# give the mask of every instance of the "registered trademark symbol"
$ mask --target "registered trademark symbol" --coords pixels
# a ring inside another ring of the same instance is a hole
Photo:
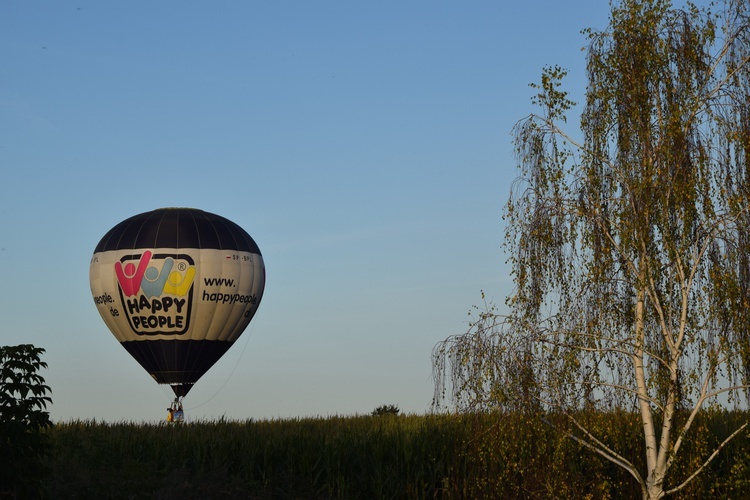
[[[179,262],[178,265],[178,270],[183,271],[185,270],[187,266],[186,265],[184,262]]]

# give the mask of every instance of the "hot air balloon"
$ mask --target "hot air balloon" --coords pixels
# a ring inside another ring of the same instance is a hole
[[[260,250],[249,234],[234,222],[215,214],[192,208],[164,208],[136,215],[121,222],[108,231],[95,248],[90,265],[90,284],[94,302],[102,318],[117,340],[159,384],[170,384],[179,403],[194,385],[233,344],[246,328],[256,312],[262,297],[265,283],[265,268]]]

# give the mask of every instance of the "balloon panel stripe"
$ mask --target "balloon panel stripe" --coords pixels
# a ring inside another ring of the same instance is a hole
[[[232,346],[231,342],[196,340],[152,340],[150,341],[129,341],[120,343],[159,384],[193,384]],[[184,370],[184,364],[181,360],[187,361],[192,368],[191,370]],[[152,349],[156,348],[163,355],[154,357]]]

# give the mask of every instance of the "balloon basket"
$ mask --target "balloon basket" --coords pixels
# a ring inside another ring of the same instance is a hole
[[[179,397],[174,399],[174,400],[170,406],[167,410],[167,417],[166,419],[169,424],[179,424],[183,423],[185,418],[182,403],[182,399],[183,398]]]

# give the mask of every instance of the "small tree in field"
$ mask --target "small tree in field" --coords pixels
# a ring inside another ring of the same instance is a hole
[[[371,413],[372,416],[379,416],[394,415],[394,416],[399,414],[400,410],[397,405],[388,404],[386,405],[381,405],[374,409]]]
[[[688,477],[673,478],[668,473],[700,410],[737,402],[749,390],[750,374],[750,1],[728,0],[719,14],[689,4],[678,11],[666,0],[623,0],[613,3],[609,27],[605,32],[588,31],[588,83],[579,139],[562,130],[572,103],[560,86],[566,71],[553,66],[544,70],[534,102],[543,111],[522,121],[515,128],[515,145],[521,174],[512,191],[506,214],[506,236],[516,289],[507,302],[510,313],[502,317],[492,310],[483,311],[467,333],[446,339],[435,347],[436,403],[450,396],[459,408],[549,411],[568,416],[570,426],[560,431],[628,471],[640,484],[644,498],[653,499],[681,491],[747,423],[737,429]],[[642,421],[645,455],[643,464],[628,460],[582,424],[582,410],[616,410],[636,411]]]
[[[16,346],[0,346],[0,497],[21,498],[37,498],[41,493],[41,481],[43,477],[44,467],[42,461],[47,450],[46,436],[39,431],[51,425],[46,407],[52,400],[46,395],[50,390],[41,376],[37,372],[48,365],[39,359],[44,350],[31,345],[20,345]]]

